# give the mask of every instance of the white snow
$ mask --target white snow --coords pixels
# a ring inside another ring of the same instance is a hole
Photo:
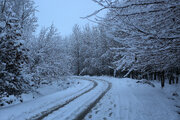
[[[41,112],[53,107],[57,105],[65,103],[67,100],[73,98],[73,97],[78,95],[82,93],[93,86],[93,85],[91,82],[87,81],[81,81],[80,84],[77,85],[67,89],[63,91],[58,92],[44,96],[34,100],[25,102],[24,103],[11,106],[3,108],[0,109],[0,120],[22,120],[27,119],[37,114],[41,113]]]
[[[4,28],[6,26],[6,22],[2,21],[4,22],[0,22],[0,28]]]
[[[21,97],[18,97],[18,98],[13,95],[9,95],[9,97],[5,97],[1,98],[3,99],[4,106],[1,107],[4,107],[13,106],[17,104],[18,104],[22,103],[19,101],[22,100],[24,102],[30,101],[34,99],[36,99],[40,97],[42,97],[46,95],[53,94],[53,93],[61,91],[66,89],[77,84],[78,84],[79,81],[70,79],[67,77],[59,77],[61,78],[52,79],[51,82],[46,82],[46,84],[43,84],[39,85],[39,88],[36,88],[31,91],[27,92],[29,93],[24,93],[19,96]],[[11,102],[13,103],[9,104],[5,101],[13,101]],[[10,84],[7,82],[6,80],[7,84]]]
[[[180,101],[178,97],[177,99],[179,100],[175,100],[169,99],[170,94],[167,94],[166,92],[168,88],[161,89],[159,84],[159,86],[155,83],[157,87],[154,88],[148,85],[144,84],[138,84],[137,85],[136,80],[129,79],[127,78],[121,79],[106,77],[100,77],[101,79],[105,79],[108,81],[112,82],[112,88],[104,97],[93,109],[91,113],[90,113],[86,116],[85,120],[178,120],[180,119],[180,115],[178,115],[176,111],[179,110],[174,106],[176,105],[180,105]]]
[[[138,81],[126,78],[120,79],[121,78],[105,77],[90,77],[86,76],[86,77],[71,78],[77,80],[82,79],[79,84],[63,91],[58,92],[54,93],[53,90],[48,93],[48,89],[40,90],[45,92],[41,94],[49,94],[45,96],[31,101],[20,104],[0,109],[0,116],[1,116],[0,120],[21,120],[28,119],[35,115],[40,114],[45,111],[55,106],[63,104],[68,100],[76,96],[77,96],[91,88],[92,88],[93,84],[92,82],[86,80],[90,79],[97,82],[98,84],[94,89],[79,97],[63,107],[53,112],[44,118],[44,120],[71,120],[75,118],[83,111],[93,102],[97,99],[100,94],[107,89],[108,85],[107,82],[99,81],[99,78],[112,83],[112,87],[109,91],[96,105],[90,112],[86,115],[85,120],[180,120],[180,115],[176,112],[180,110],[179,108],[175,106],[180,106],[180,97],[176,96],[172,96],[173,91],[179,94],[180,90],[180,85],[167,85],[164,89],[160,88],[159,82],[152,82],[157,87],[153,87],[147,84],[135,83]],[[52,86],[49,86],[50,90]]]
[[[78,115],[85,109],[100,96],[102,92],[103,92],[107,89],[108,85],[107,83],[102,81],[97,80],[93,80],[96,81],[98,84],[96,88],[84,95],[71,102],[71,103],[65,106],[63,107],[65,108],[60,109],[57,111],[51,114],[44,119],[45,120],[71,120],[75,119],[77,115]],[[82,78],[85,79],[86,81],[86,78]]]

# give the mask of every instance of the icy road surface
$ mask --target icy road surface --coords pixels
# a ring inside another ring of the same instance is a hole
[[[174,100],[169,98],[161,88],[157,87],[154,88],[148,85],[141,84],[137,84],[135,80],[125,78],[121,79],[108,77],[72,77],[72,79],[77,79],[83,81],[78,85],[73,87],[66,90],[55,93],[39,98],[35,100],[16,105],[9,107],[0,109],[0,120],[180,120],[180,115],[176,112],[180,110],[177,106],[180,106],[180,102],[179,97]]]

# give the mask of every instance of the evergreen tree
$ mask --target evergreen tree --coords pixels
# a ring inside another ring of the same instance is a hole
[[[1,96],[3,92],[4,93],[11,95],[17,95],[27,88],[27,84],[23,77],[22,68],[22,66],[26,60],[26,56],[24,53],[24,49],[22,45],[23,41],[21,38],[22,34],[22,29],[20,25],[20,22],[18,18],[12,9],[14,4],[12,1],[5,0],[1,2],[0,26],[0,49],[0,75],[0,91],[2,91]]]

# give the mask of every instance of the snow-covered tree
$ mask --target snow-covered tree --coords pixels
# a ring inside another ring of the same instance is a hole
[[[29,47],[29,63],[27,67],[28,68],[27,72],[30,74],[33,79],[33,82],[36,83],[37,87],[41,82],[47,81],[51,81],[49,80],[70,74],[70,68],[69,63],[70,59],[67,52],[67,44],[60,36],[57,30],[54,26],[55,25],[51,25],[51,26],[47,28],[43,28],[40,32],[39,36],[32,41],[30,43],[28,49]]]
[[[91,27],[88,25],[84,26],[82,29],[77,25],[75,25],[74,29],[73,27],[73,32],[70,38],[72,43],[71,52],[74,59],[74,68],[76,71],[76,75],[77,73],[77,72],[81,75],[87,74],[90,75],[96,75],[109,74],[110,76],[112,68],[110,67],[112,54],[111,50],[109,49],[110,43],[106,38],[107,38],[105,34],[104,35],[104,30],[103,26],[97,26]]]
[[[144,0],[127,0],[123,1],[115,0],[92,0],[102,6],[102,9],[91,14],[90,16],[94,15],[104,9],[109,9],[109,11],[102,23],[106,26],[107,30],[106,31],[107,36],[111,39],[120,43],[119,47],[114,47],[113,49],[116,53],[114,65],[116,66],[116,70],[125,71],[129,74],[133,74],[133,77],[137,73],[141,73],[142,77],[148,78],[149,74],[154,74],[158,72],[161,77],[162,82],[162,86],[164,86],[164,80],[165,72],[173,70],[177,70],[176,74],[178,74],[180,65],[179,63],[180,59],[179,50],[178,46],[180,42],[179,35],[180,19],[179,21],[180,15],[180,1],[174,0],[152,0],[148,1]]]
[[[20,24],[23,30],[22,31],[22,36],[24,40],[28,41],[32,36],[33,32],[35,32],[37,25],[37,17],[35,16],[36,10],[37,12],[34,1],[30,0],[11,0],[14,1],[13,11],[14,10],[16,14],[17,15],[18,15],[20,22]]]
[[[72,44],[71,49],[72,54],[74,61],[74,70],[77,72],[74,72],[75,74],[80,75],[81,69],[82,68],[81,61],[82,57],[81,53],[82,39],[82,35],[81,31],[80,26],[76,24],[75,26],[74,24],[73,31],[73,32],[70,39],[71,39]]]
[[[24,79],[23,75],[22,70],[23,65],[27,59],[27,57],[25,54],[25,50],[23,46],[24,41],[22,39],[22,29],[19,18],[13,9],[15,3],[13,1],[7,0],[1,0],[0,3],[0,51],[0,91],[1,91],[0,95],[4,94],[13,95],[18,95],[23,92],[21,91],[27,90],[28,84],[28,82]]]

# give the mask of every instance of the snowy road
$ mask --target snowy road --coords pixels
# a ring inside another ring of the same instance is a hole
[[[106,81],[87,78],[80,78],[78,79],[87,80],[92,80],[96,82],[97,84],[97,86],[95,88],[83,95],[74,100],[62,108],[56,111],[44,118],[44,120],[79,120],[83,119],[86,115],[86,114],[90,112],[91,108],[93,108],[104,95],[111,87],[111,85],[110,83]]]
[[[84,117],[95,105],[104,95],[110,88],[110,83],[106,81],[99,80],[95,80],[84,78],[71,78],[74,79],[80,79],[82,82],[78,85],[67,90],[55,93],[54,94],[45,96],[36,100],[31,101],[27,102],[7,108],[0,109],[0,116],[1,116],[0,120],[26,120],[24,119],[33,120],[39,120],[43,119],[48,120],[71,120],[73,119],[78,120],[84,118]]]
[[[120,79],[108,77],[72,77],[72,79],[77,79],[83,81],[78,85],[73,87],[66,90],[49,95],[43,97],[36,100],[31,101],[17,105],[6,108],[0,109],[0,120],[26,120],[24,119],[33,120],[83,120],[81,119],[88,120],[180,120],[180,115],[177,114],[178,108],[175,107],[175,104],[179,106],[180,104],[179,102],[176,103],[172,100],[167,97],[164,93],[160,87],[154,88],[148,85],[138,84],[137,85],[136,80],[128,79]]]
[[[180,120],[180,115],[175,111],[180,110],[180,109],[178,109],[173,105],[175,104],[179,104],[180,106],[180,101],[176,102],[168,98],[163,92],[161,88],[154,88],[148,85],[138,84],[137,85],[136,80],[129,79],[125,78],[126,79],[121,79],[105,77],[101,77],[101,79],[104,79],[112,83],[112,88],[100,101],[85,118],[85,120]]]

